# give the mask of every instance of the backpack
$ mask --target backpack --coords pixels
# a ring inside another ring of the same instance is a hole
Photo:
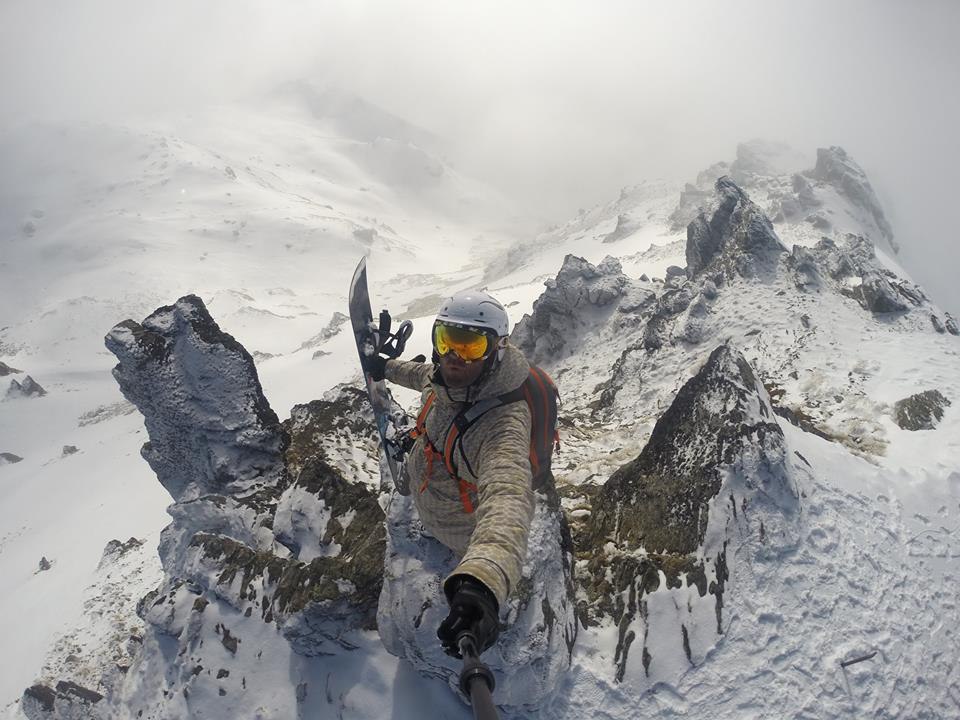
[[[462,445],[464,435],[485,414],[491,410],[515,402],[526,401],[531,414],[532,426],[529,456],[532,474],[532,486],[535,491],[552,479],[551,465],[553,452],[560,448],[557,426],[559,394],[555,384],[546,372],[531,364],[527,377],[521,386],[510,392],[476,402],[460,411],[455,417],[447,431],[442,452],[436,448],[428,436],[425,448],[427,459],[427,470],[419,492],[425,491],[435,459],[442,459],[450,476],[458,481],[461,499],[465,512],[472,513],[474,509],[469,493],[477,490],[476,485],[460,477],[453,460],[456,445],[460,443],[461,455],[467,463],[467,471],[476,478]],[[426,420],[436,394],[431,392],[419,413],[414,430],[410,434],[411,440],[426,434]]]

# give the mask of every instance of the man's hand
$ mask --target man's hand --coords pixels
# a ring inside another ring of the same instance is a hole
[[[457,641],[460,634],[465,631],[472,633],[476,640],[479,652],[482,653],[494,644],[499,634],[498,603],[493,593],[480,581],[469,575],[455,575],[447,581],[444,588],[450,604],[450,612],[437,631],[437,635],[441,642],[446,653],[458,658],[461,656]]]
[[[361,364],[364,371],[369,374],[374,381],[382,381],[385,377],[386,364],[388,359],[378,354],[361,356]]]

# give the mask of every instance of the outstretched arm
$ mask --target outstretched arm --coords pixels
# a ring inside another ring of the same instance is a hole
[[[386,361],[385,374],[386,379],[399,385],[418,391],[429,385],[436,366],[431,363],[391,359]]]

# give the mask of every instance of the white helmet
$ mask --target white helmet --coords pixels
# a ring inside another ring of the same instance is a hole
[[[502,360],[505,350],[509,333],[509,318],[503,305],[487,293],[474,290],[466,290],[454,294],[443,303],[437,315],[435,323],[448,324],[476,330],[483,330],[496,338],[497,353],[491,354],[487,368],[489,370],[493,363]]]
[[[500,339],[509,335],[509,321],[507,313],[503,305],[490,295],[479,291],[468,290],[459,292],[446,300],[439,311],[437,317],[437,321],[468,327],[489,329]]]

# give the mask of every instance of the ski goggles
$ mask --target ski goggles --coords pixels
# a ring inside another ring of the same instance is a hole
[[[433,345],[440,356],[445,356],[452,351],[465,361],[470,362],[482,359],[494,345],[489,335],[482,331],[438,323],[433,326]]]

